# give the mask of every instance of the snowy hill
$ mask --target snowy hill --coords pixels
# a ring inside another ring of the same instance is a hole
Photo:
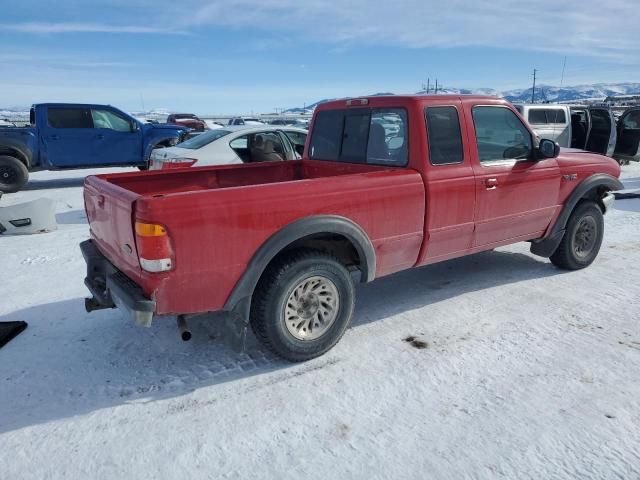
[[[535,101],[565,102],[592,99],[604,99],[609,96],[640,95],[640,83],[629,82],[625,83],[607,83],[558,87],[546,85],[537,85]],[[513,102],[527,102],[531,100],[532,89],[528,88],[508,90],[501,91],[489,88],[466,89],[462,88],[439,88],[438,93],[445,94],[470,94],[493,95],[504,98]],[[308,110],[320,104],[333,99],[324,99],[307,106]],[[301,108],[293,108],[284,112],[294,112],[301,111]],[[379,93],[373,95],[391,95],[391,93]],[[426,91],[419,91],[418,94],[426,94]]]

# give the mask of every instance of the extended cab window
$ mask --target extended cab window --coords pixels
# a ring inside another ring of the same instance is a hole
[[[407,164],[408,143],[407,138],[407,115],[405,109],[395,108],[379,108],[367,109],[363,108],[348,110],[330,110],[319,112],[315,120],[310,147],[310,158],[312,159],[394,166],[403,166]]]
[[[480,161],[484,162],[501,161],[507,159],[525,159],[530,157],[532,150],[532,140],[529,131],[522,123],[515,113],[506,107],[494,106],[475,106],[472,111],[476,134],[477,147]]]
[[[79,108],[65,108],[49,107],[47,111],[48,125],[53,128],[93,128],[93,125],[89,109]]]
[[[124,118],[109,110],[101,109],[92,109],[91,112],[94,128],[109,129],[121,132],[132,132],[132,126],[129,120]]]
[[[458,113],[456,108],[452,106],[442,106],[440,107],[427,107],[425,111],[426,125],[427,129],[430,164],[435,165],[455,164],[463,162],[463,148]]]

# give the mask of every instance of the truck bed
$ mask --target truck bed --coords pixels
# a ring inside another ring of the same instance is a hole
[[[425,192],[421,175],[412,169],[304,160],[239,166],[235,165],[91,176],[86,179],[84,193],[92,240],[113,265],[138,284],[149,298],[158,298],[157,314],[165,314],[210,311],[221,309],[238,279],[259,247],[284,226],[301,218],[320,215],[329,215],[347,218],[359,225],[369,238],[377,254],[376,277],[414,266],[422,242],[425,206]],[[133,223],[137,220],[147,222],[159,222],[167,228],[175,255],[174,268],[171,272],[149,273],[140,268]]]
[[[387,167],[361,164],[352,164],[333,162],[305,161],[288,161],[284,162],[261,163],[250,165],[235,165],[219,166],[162,171],[152,171],[141,175],[136,172],[111,175],[98,175],[98,177],[124,189],[137,194],[147,196],[167,195],[207,190],[222,189],[307,180],[328,177],[380,171]]]

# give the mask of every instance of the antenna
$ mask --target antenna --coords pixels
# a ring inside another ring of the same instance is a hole
[[[535,94],[535,90],[536,76],[537,71],[535,68],[533,71],[533,83],[532,92],[531,103],[534,103]]]
[[[430,89],[430,78],[428,78],[427,81],[427,94],[429,93]]]

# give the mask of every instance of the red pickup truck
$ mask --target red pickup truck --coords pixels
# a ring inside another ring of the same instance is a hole
[[[580,269],[594,262],[603,238],[603,215],[614,199],[610,192],[621,189],[619,165],[611,158],[588,152],[560,148],[552,140],[538,139],[510,103],[493,97],[437,95],[358,98],[325,103],[316,109],[302,160],[91,176],[85,180],[84,196],[91,238],[80,245],[88,266],[85,283],[93,295],[86,302],[87,310],[118,307],[128,310],[139,323],[148,327],[155,316],[177,315],[184,334],[189,315],[224,310],[241,338],[249,323],[260,341],[284,358],[297,362],[318,356],[336,344],[351,321],[355,298],[355,285],[403,270],[524,241],[531,242],[531,251],[563,269]]]

